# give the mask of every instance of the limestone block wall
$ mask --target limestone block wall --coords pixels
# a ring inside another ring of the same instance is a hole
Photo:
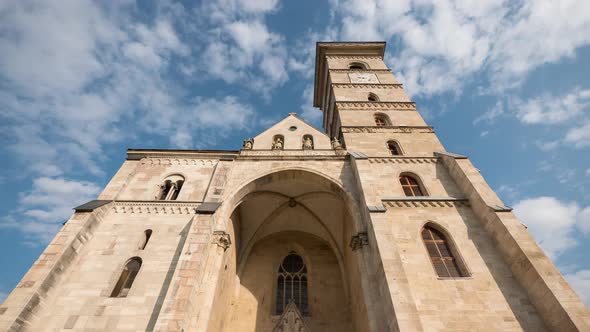
[[[335,84],[332,85],[335,98],[337,102],[348,101],[367,101],[369,93],[375,94],[381,102],[410,102],[411,100],[400,85],[390,85],[368,84]]]
[[[414,110],[398,110],[375,107],[377,108],[351,109],[338,108],[340,109],[338,111],[341,123],[347,126],[368,126],[372,127],[375,126],[375,114],[385,114],[389,119],[392,126],[427,126],[426,122],[422,118],[419,113]]]
[[[131,212],[122,206],[114,206],[79,253],[62,281],[54,286],[44,305],[39,310],[32,321],[30,331],[41,331],[67,329],[80,330],[122,330],[133,331],[146,329],[152,317],[157,303],[165,294],[165,279],[171,268],[177,252],[181,232],[195,213],[161,213]],[[127,261],[134,256],[142,258],[143,264],[128,295],[124,298],[109,297]],[[151,229],[153,233],[145,249],[140,251],[139,246],[146,229]]]
[[[399,145],[404,156],[427,157],[431,157],[435,151],[444,151],[442,145],[438,140],[436,136],[430,129],[412,128],[407,129],[408,132],[404,132],[400,129],[394,128],[377,128],[369,130],[349,128],[343,128],[344,142],[348,151],[355,152],[360,152],[368,156],[383,157],[392,156],[387,146],[387,142],[390,140],[396,141]],[[375,133],[366,133],[370,131]]]
[[[104,199],[131,200],[152,200],[156,199],[160,186],[169,175],[180,175],[184,177],[185,181],[177,199],[179,201],[202,201],[210,182],[213,173],[218,162],[216,159],[202,159],[174,157],[170,158],[163,157],[159,158],[155,157],[145,158],[139,161],[126,161],[126,164],[135,164],[135,170],[131,173],[127,173],[119,172],[107,186],[99,198]],[[120,183],[125,183],[125,185],[120,185]]]
[[[355,73],[370,74],[374,74],[380,84],[399,84],[398,80],[397,80],[389,70],[373,70],[370,69],[366,70],[357,70],[353,71],[343,70],[330,70],[330,76],[332,83],[354,83],[354,80],[351,79],[350,73]],[[345,68],[348,69],[348,67]]]
[[[379,218],[385,218],[390,225],[390,231],[397,247],[419,317],[424,330],[450,331],[463,330],[494,330],[498,331],[515,330],[546,331],[545,326],[536,309],[530,301],[527,294],[512,274],[508,266],[497,252],[489,235],[468,206],[457,204],[434,207],[424,204],[407,207],[402,204],[386,204],[387,212]],[[439,278],[434,270],[420,235],[421,229],[426,222],[432,222],[448,232],[448,240],[453,242],[469,271],[470,276],[466,278]]]
[[[367,65],[368,69],[389,70],[383,61],[381,57],[377,56],[326,56],[326,60],[330,69],[349,69],[349,64],[352,62],[358,62],[363,63]]]

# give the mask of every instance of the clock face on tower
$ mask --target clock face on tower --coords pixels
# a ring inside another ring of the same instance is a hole
[[[349,73],[350,82],[352,83],[373,84],[378,84],[380,83],[375,74],[373,73]]]

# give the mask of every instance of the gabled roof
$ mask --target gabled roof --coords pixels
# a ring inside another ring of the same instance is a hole
[[[308,131],[306,133],[314,135],[321,135],[330,138],[326,133],[314,126],[310,124],[303,119],[299,117],[296,113],[289,113],[287,117],[284,118],[267,129],[255,136],[254,140],[268,132],[278,131],[277,130],[282,124],[290,120],[294,119],[304,127],[308,127]]]

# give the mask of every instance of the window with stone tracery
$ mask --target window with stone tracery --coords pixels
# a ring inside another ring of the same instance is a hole
[[[184,183],[184,177],[177,175],[173,175],[165,179],[164,182],[160,185],[159,190],[157,197],[158,200],[176,200],[181,190]]]
[[[303,316],[309,314],[307,283],[307,269],[302,257],[294,252],[290,252],[282,261],[278,269],[276,299],[276,308],[275,312],[277,315],[281,315],[289,302],[293,301]]]
[[[111,294],[111,297],[126,297],[128,294],[134,282],[141,267],[142,263],[141,258],[137,257],[133,257],[126,263],[125,267],[120,276],[118,281],[115,286]]]

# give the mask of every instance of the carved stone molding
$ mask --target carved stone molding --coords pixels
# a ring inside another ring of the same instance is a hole
[[[122,201],[115,201],[112,206],[114,213],[129,214],[195,214],[197,207],[202,203],[198,202],[175,202],[173,203],[169,201],[163,202],[152,202]]]
[[[159,166],[184,165],[207,166],[213,166],[217,164],[218,160],[214,159],[210,159],[174,158],[152,158],[149,157],[141,159],[141,165],[154,167]]]
[[[339,101],[335,103],[337,108],[356,109],[368,109],[372,110],[379,109],[385,109],[408,110],[416,110],[416,106],[415,102],[379,102],[357,101]]]
[[[290,301],[285,308],[282,315],[280,317],[278,322],[274,328],[272,332],[310,332],[309,328],[306,325],[302,315],[293,301]]]
[[[369,163],[374,164],[384,163],[405,164],[436,164],[439,160],[435,157],[385,157],[381,158],[377,157],[369,157]]]
[[[391,70],[389,69],[332,69],[334,68],[328,70],[331,72],[346,72],[344,73],[353,72],[369,72],[367,73],[376,72],[391,72]]]
[[[356,234],[358,235],[354,235],[351,237],[350,246],[352,249],[354,251],[368,245],[368,236],[366,232],[360,232]]]
[[[429,126],[384,126],[380,127],[374,126],[341,126],[342,133],[434,133],[434,129]]]
[[[231,244],[231,240],[230,235],[223,231],[214,231],[212,237],[212,244],[216,244],[224,249],[224,251],[228,249],[229,248]]]
[[[358,59],[371,59],[382,60],[382,57],[378,56],[352,56],[334,55],[327,55],[326,58],[331,59],[349,59],[353,60]]]
[[[405,199],[388,200],[384,199],[384,206],[394,208],[414,208],[418,207],[435,208],[460,207],[469,207],[470,205],[468,199],[458,199],[454,198],[444,199],[434,199],[430,200],[424,199],[413,199],[409,198]]]
[[[358,83],[360,84],[348,83],[332,83],[332,86],[336,88],[360,88],[381,89],[403,89],[403,85],[401,84],[377,84],[379,83],[368,84]]]

